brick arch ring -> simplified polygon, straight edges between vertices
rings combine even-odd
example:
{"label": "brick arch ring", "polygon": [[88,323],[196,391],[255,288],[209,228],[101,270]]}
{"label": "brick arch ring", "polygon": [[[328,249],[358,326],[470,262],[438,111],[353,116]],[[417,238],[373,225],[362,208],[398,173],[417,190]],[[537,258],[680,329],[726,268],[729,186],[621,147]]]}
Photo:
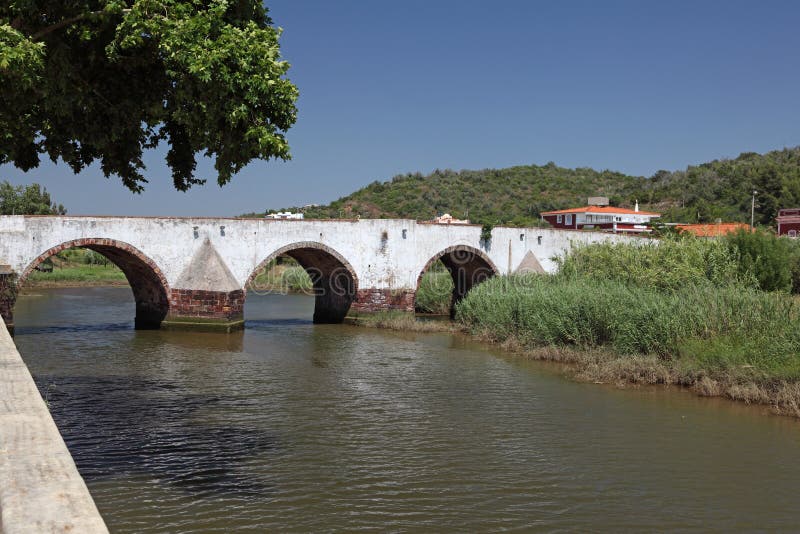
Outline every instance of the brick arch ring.
{"label": "brick arch ring", "polygon": [[156,263],[138,249],[127,243],[111,239],[103,238],[83,238],[65,242],[49,249],[38,256],[25,268],[18,281],[18,285],[24,284],[31,272],[40,264],[48,258],[58,253],[68,249],[77,247],[90,248],[94,247],[101,248],[110,248],[119,250],[127,253],[139,260],[151,270],[153,275],[157,278],[164,290],[167,296],[169,293],[169,285],[163,273]]}
{"label": "brick arch ring", "polygon": [[293,251],[303,249],[313,249],[327,254],[336,260],[348,273],[352,279],[354,286],[353,290],[357,290],[359,284],[357,275],[355,270],[352,266],[339,252],[332,248],[320,243],[311,241],[303,241],[289,244],[279,248],[273,252],[257,265],[248,278],[245,285],[245,290],[251,287],[256,278],[261,271],[268,266],[270,262],[282,255],[288,255]]}

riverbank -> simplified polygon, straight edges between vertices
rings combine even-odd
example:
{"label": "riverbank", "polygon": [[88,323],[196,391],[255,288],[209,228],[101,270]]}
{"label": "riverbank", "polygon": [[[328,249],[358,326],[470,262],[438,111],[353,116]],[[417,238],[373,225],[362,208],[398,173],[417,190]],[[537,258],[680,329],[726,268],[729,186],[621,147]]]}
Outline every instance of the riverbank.
{"label": "riverbank", "polygon": [[40,280],[27,282],[22,289],[23,293],[27,293],[34,289],[50,289],[65,288],[88,287],[124,287],[129,285],[127,280],[108,279],[88,280],[72,280],[67,279],[63,280]]}
{"label": "riverbank", "polygon": [[[745,376],[740,373],[712,374],[705,370],[686,368],[677,361],[663,359],[655,355],[621,354],[607,348],[582,348],[552,345],[548,346],[531,346],[517,336],[509,336],[502,340],[487,331],[474,331],[457,321],[430,321],[420,320],[409,314],[396,314],[386,313],[352,319],[348,319],[347,323],[363,327],[422,333],[457,333],[468,336],[474,340],[497,346],[505,351],[527,359],[551,362],[565,365],[569,377],[580,382],[613,385],[617,387],[638,386],[673,386],[685,388],[700,396],[726,398],[733,401],[769,406],[774,414],[800,418],[800,382],[792,380],[762,380]],[[742,371],[749,371],[752,376],[759,373],[742,365]]]}
{"label": "riverbank", "polygon": [[23,286],[23,291],[32,288],[98,287],[109,286],[127,286],[128,282],[123,272],[112,263],[100,264],[88,264],[63,261],[54,261],[49,266],[52,271],[33,271],[28,277]]}

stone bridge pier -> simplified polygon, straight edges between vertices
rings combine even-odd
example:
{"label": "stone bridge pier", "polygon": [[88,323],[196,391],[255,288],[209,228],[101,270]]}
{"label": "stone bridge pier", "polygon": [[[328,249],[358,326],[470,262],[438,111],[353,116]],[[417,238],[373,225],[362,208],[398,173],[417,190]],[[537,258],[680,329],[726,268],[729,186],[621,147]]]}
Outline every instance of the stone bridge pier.
{"label": "stone bridge pier", "polygon": [[577,243],[635,239],[621,235],[535,228],[495,228],[489,241],[482,239],[480,225],[443,225],[404,220],[275,220],[253,219],[39,216],[0,216],[0,313],[8,326],[13,329],[13,310],[16,297],[38,265],[54,254],[72,247],[85,247],[105,256],[122,270],[130,285],[135,303],[135,327],[140,329],[165,328],[229,331],[244,327],[244,308],[247,296],[275,289],[259,286],[258,272],[282,255],[292,258],[307,271],[312,281],[315,302],[314,323],[339,323],[347,316],[391,310],[413,313],[416,292],[423,274],[440,259],[453,279],[452,306],[477,284],[494,275],[524,271],[551,272],[556,268],[555,259]]}

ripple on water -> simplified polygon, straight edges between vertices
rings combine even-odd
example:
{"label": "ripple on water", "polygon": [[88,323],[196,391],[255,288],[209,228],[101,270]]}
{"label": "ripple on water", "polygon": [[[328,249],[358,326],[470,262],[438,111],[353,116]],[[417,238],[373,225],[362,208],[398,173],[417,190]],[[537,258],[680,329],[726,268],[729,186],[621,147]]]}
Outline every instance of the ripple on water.
{"label": "ripple on water", "polygon": [[[57,291],[17,307],[17,342],[104,517],[114,532],[454,531],[543,530],[795,529],[800,433],[795,422],[753,416],[677,394],[621,391],[567,381],[534,365],[501,358],[476,345],[448,335],[410,335],[341,326],[316,326],[309,323],[314,299],[292,296],[248,297],[248,331],[230,336],[131,330],[121,318],[132,317],[130,294],[112,290],[65,302]],[[82,325],[70,326],[64,313],[77,301]]]}

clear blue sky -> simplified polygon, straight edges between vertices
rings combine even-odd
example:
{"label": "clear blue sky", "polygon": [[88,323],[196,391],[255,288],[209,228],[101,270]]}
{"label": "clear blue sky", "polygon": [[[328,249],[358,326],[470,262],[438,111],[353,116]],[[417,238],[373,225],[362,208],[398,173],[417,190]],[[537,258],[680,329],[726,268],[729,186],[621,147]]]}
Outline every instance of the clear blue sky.
{"label": "clear blue sky", "polygon": [[300,89],[298,122],[288,135],[294,158],[291,162],[253,162],[222,190],[214,182],[185,194],[174,192],[161,150],[147,156],[150,187],[142,196],[129,193],[115,177],[107,181],[96,167],[74,177],[66,166],[46,164],[26,175],[8,166],[0,168],[0,177],[16,183],[40,182],[74,214],[225,215],[311,203],[326,203],[371,182],[406,172],[429,172],[436,168],[471,169],[553,162],[566,167],[587,166],[643,175],[749,151],[763,152],[800,143],[800,1],[671,1],[409,1],[394,3],[373,1],[273,0],[268,2],[275,23],[284,29],[282,51],[291,64],[290,77]]}

